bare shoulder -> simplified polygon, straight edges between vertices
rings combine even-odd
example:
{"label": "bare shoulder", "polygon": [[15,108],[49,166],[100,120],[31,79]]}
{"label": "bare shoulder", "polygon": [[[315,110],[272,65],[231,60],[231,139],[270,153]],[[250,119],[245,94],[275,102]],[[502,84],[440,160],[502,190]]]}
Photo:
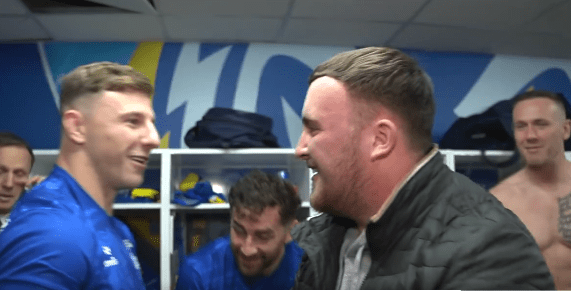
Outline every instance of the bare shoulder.
{"label": "bare shoulder", "polygon": [[489,192],[501,201],[504,202],[508,197],[512,198],[522,193],[523,189],[525,189],[527,182],[524,178],[521,171],[519,171],[504,180],[489,190]]}

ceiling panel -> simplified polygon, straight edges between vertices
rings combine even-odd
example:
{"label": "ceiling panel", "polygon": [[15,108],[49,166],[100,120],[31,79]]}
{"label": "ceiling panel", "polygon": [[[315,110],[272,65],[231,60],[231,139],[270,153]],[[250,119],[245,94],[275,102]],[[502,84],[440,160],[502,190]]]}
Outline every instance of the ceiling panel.
{"label": "ceiling panel", "polygon": [[552,7],[562,0],[453,0],[434,0],[430,2],[414,20],[415,23],[425,23],[494,30],[505,30],[517,28],[523,24],[531,21],[544,11]]}
{"label": "ceiling panel", "polygon": [[233,0],[155,0],[155,4],[159,13],[163,15],[187,15],[210,16],[251,16],[258,17],[262,16],[271,17],[280,17],[285,15],[288,10],[289,0],[241,0],[239,1]]}
{"label": "ceiling panel", "polygon": [[245,18],[223,17],[206,18],[192,17],[168,16],[164,19],[166,30],[170,39],[177,40],[195,40],[238,41],[242,42],[253,41],[274,41],[282,21],[281,19],[273,18]]}
{"label": "ceiling panel", "polygon": [[292,12],[292,17],[314,18],[325,19],[340,19],[376,21],[405,21],[412,17],[427,0],[329,0],[305,0],[301,1],[295,1]]}
{"label": "ceiling panel", "polygon": [[28,10],[25,5],[18,0],[0,0],[0,15],[24,15],[28,13]]}
{"label": "ceiling panel", "polygon": [[127,41],[234,42],[263,42],[314,45],[331,45],[347,47],[373,45],[385,45],[434,51],[452,51],[498,53],[535,56],[571,58],[569,44],[571,37],[571,0],[90,0],[98,3],[130,11],[124,13],[85,7],[68,10],[46,9],[46,13],[33,13],[19,0],[0,0],[0,42],[24,40],[85,41]]}
{"label": "ceiling panel", "polygon": [[162,30],[158,18],[154,16],[131,14],[106,14],[90,15],[80,14],[64,15],[61,14],[57,15],[40,15],[36,17],[55,39],[66,41],[142,41],[163,40]]}
{"label": "ceiling panel", "polygon": [[490,31],[473,29],[469,30],[458,28],[421,25],[410,25],[399,34],[389,45],[402,48],[420,49],[432,51],[467,52],[498,54],[507,54],[525,56],[557,58],[571,58],[571,38],[564,38],[557,36],[534,33],[498,31]]}
{"label": "ceiling panel", "polygon": [[559,58],[571,58],[571,38],[563,38],[559,36],[541,34],[537,33],[514,33],[512,34],[504,35],[493,40],[491,49],[494,53],[516,55],[540,57]]}
{"label": "ceiling panel", "polygon": [[553,9],[544,14],[540,17],[534,21],[525,26],[525,30],[530,31],[539,32],[551,34],[560,34],[571,38],[571,2],[565,2]]}
{"label": "ceiling panel", "polygon": [[467,30],[459,28],[421,25],[411,25],[407,27],[396,37],[389,43],[390,46],[404,48],[444,51],[471,52],[486,52],[490,51],[493,38],[493,33],[482,30]]}
{"label": "ceiling panel", "polygon": [[25,40],[44,39],[48,39],[49,35],[42,29],[34,19],[27,17],[13,16],[15,17],[4,17],[0,18],[0,40]]}
{"label": "ceiling panel", "polygon": [[91,0],[89,1],[127,10],[147,14],[155,14],[156,12],[152,5],[146,0],[119,0],[121,1],[113,0]]}
{"label": "ceiling panel", "polygon": [[394,24],[371,22],[342,22],[331,20],[291,19],[286,27],[282,37],[278,38],[278,42],[307,44],[330,45],[348,45],[352,46],[381,45],[401,26]]}

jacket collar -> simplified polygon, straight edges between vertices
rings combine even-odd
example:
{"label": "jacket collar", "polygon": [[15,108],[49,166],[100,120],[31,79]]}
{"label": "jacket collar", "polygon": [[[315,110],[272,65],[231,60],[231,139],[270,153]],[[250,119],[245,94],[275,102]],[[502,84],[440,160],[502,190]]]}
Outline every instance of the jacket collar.
{"label": "jacket collar", "polygon": [[373,259],[377,259],[386,250],[399,241],[407,234],[407,230],[417,225],[417,222],[424,219],[424,213],[437,198],[439,191],[435,189],[441,181],[443,175],[447,175],[442,170],[448,167],[444,164],[442,156],[438,151],[437,145],[415,166],[415,167],[403,181],[393,192],[390,197],[376,215],[372,218],[367,226],[367,240]]}
{"label": "jacket collar", "polygon": [[437,155],[438,151],[438,147],[436,143],[426,156],[418,162],[412,170],[406,177],[406,178],[399,183],[388,198],[383,204],[377,213],[369,219],[374,223],[378,221],[386,210],[392,203],[395,198],[405,185],[415,176],[418,171],[422,168],[432,159]]}

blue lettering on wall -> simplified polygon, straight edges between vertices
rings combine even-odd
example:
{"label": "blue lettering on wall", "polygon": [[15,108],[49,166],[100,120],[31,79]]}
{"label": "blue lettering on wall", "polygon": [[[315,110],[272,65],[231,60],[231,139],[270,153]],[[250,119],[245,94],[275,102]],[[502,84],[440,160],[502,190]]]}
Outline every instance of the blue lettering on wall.
{"label": "blue lettering on wall", "polygon": [[[236,90],[237,82],[248,46],[247,44],[233,44],[231,47],[219,77],[218,82],[214,106],[219,107],[232,108]],[[200,59],[201,61],[208,56],[222,48],[229,45],[215,44],[201,44],[200,51]]]}
{"label": "blue lettering on wall", "polygon": [[170,131],[169,148],[181,148],[180,144],[182,128],[182,122],[185,112],[186,102],[181,105],[171,112],[167,113],[167,105],[170,89],[175,67],[182,47],[182,43],[166,43],[163,47],[159,63],[157,69],[155,84],[155,94],[153,100],[153,106],[156,117],[156,126],[160,136],[162,137]]}
{"label": "blue lettering on wall", "polygon": [[313,69],[300,61],[292,57],[281,55],[276,55],[268,60],[263,70],[260,80],[257,102],[257,112],[273,118],[273,133],[277,136],[280,147],[289,148],[296,145],[290,144],[290,139],[288,135],[282,103],[282,97],[293,110],[300,116],[302,110],[306,92],[308,88],[308,78]]}
{"label": "blue lettering on wall", "polygon": [[441,53],[410,50],[402,50],[418,61],[419,65],[424,69],[431,78],[434,85],[434,97],[436,105],[436,113],[433,128],[433,140],[437,143],[457,118],[453,110],[467,94],[475,82],[480,76],[492,59],[494,55],[486,54],[477,54]]}

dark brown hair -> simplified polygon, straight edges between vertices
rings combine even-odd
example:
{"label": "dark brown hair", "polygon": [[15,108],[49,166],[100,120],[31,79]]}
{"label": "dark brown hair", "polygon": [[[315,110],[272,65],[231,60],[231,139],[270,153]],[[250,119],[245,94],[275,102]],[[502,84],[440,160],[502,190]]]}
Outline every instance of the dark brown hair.
{"label": "dark brown hair", "polygon": [[512,105],[515,109],[515,105],[520,102],[525,100],[537,98],[546,98],[550,99],[556,103],[565,113],[565,118],[569,119],[569,113],[565,105],[565,97],[561,94],[548,91],[540,90],[530,90],[523,93],[516,95],[513,99]]}
{"label": "dark brown hair", "polygon": [[30,154],[31,158],[31,163],[30,168],[32,167],[35,161],[35,157],[32,149],[26,140],[15,134],[10,132],[0,132],[0,147],[11,146],[18,146],[27,149]]}
{"label": "dark brown hair", "polygon": [[296,190],[292,184],[282,179],[281,177],[258,170],[253,170],[247,175],[243,177],[230,189],[228,197],[231,212],[235,209],[240,209],[244,208],[259,214],[267,207],[279,206],[279,210],[282,224],[285,225],[295,219],[297,210],[301,204],[301,200]]}

